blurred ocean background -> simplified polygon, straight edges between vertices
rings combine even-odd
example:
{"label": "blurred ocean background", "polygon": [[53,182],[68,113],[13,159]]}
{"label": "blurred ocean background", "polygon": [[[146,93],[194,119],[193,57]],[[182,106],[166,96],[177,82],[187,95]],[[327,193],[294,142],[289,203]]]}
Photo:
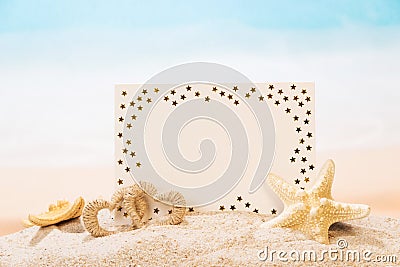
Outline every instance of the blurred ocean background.
{"label": "blurred ocean background", "polygon": [[345,0],[333,1],[151,1],[120,1],[114,5],[109,1],[46,1],[0,0],[0,198],[0,235],[20,229],[19,220],[29,213],[44,210],[50,202],[60,198],[71,199],[82,194],[88,199],[100,196],[109,197],[113,187],[113,156],[114,122],[113,92],[115,83],[143,83],[155,73],[177,64],[196,61],[208,61],[230,66],[246,75],[255,82],[276,81],[314,81],[316,85],[316,128],[318,167],[329,157],[337,162],[337,175],[333,191],[338,200],[367,203],[371,205],[375,214],[400,217],[400,208],[396,202],[400,193],[399,165],[400,143],[400,1]]}

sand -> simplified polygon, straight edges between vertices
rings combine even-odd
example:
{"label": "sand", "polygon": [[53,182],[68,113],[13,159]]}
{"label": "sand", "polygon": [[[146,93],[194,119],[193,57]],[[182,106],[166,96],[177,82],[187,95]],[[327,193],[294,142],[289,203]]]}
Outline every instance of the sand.
{"label": "sand", "polygon": [[[371,259],[379,255],[396,255],[400,264],[400,220],[381,217],[374,217],[334,224],[330,230],[330,245],[324,245],[308,239],[300,232],[287,229],[263,229],[258,226],[271,218],[271,216],[252,213],[231,211],[226,212],[190,213],[182,224],[175,226],[160,226],[150,225],[144,228],[127,232],[121,232],[107,237],[95,238],[85,231],[79,218],[48,227],[32,227],[0,238],[0,266],[7,266],[285,266],[319,266],[322,262],[299,261],[294,263],[288,255],[289,263],[281,262],[276,255],[272,263],[270,257],[265,261],[259,260],[266,254],[257,254],[268,246],[268,252],[273,250],[290,252],[297,249],[301,254],[304,250],[314,250],[317,254],[324,250],[338,250],[337,240],[345,239],[349,246],[343,250],[358,250],[362,252],[368,249],[372,252]],[[352,262],[332,261],[326,256],[324,266],[378,266],[377,262]],[[111,227],[113,221],[103,213],[100,217],[106,227]],[[397,263],[387,263],[380,266],[395,266]]]}

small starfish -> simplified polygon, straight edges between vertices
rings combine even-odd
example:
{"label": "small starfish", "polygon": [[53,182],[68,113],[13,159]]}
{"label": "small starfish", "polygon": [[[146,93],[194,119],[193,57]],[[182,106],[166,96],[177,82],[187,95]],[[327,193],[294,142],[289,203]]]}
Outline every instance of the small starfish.
{"label": "small starfish", "polygon": [[297,189],[281,178],[273,174],[268,174],[267,182],[284,203],[285,207],[283,213],[276,218],[261,225],[262,228],[279,227],[283,227],[298,230],[320,243],[329,244],[329,239],[328,232],[329,228],[333,223],[345,220],[349,220],[363,218],[368,216],[370,212],[370,206],[359,204],[349,204],[334,201],[332,197],[331,192],[335,168],[333,160],[328,160],[323,167],[319,175],[319,179],[312,189],[308,191]]}

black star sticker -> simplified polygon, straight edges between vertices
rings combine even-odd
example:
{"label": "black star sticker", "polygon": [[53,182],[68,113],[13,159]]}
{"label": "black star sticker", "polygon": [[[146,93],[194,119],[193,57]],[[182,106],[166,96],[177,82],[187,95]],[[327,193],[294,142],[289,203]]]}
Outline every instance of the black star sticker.
{"label": "black star sticker", "polygon": [[126,212],[124,212],[123,216],[126,217],[128,217],[128,213]]}
{"label": "black star sticker", "polygon": [[306,111],[306,115],[309,115],[307,116],[311,115],[311,111],[309,110],[308,110]]}
{"label": "black star sticker", "polygon": [[164,98],[165,101],[168,101],[169,99],[168,95],[167,97],[166,95]]}
{"label": "black star sticker", "polygon": [[141,163],[139,162],[137,162],[136,165],[136,167],[140,168],[141,167]]}
{"label": "black star sticker", "polygon": [[140,111],[144,110],[143,109],[142,105],[141,107],[140,105],[137,109]]}
{"label": "black star sticker", "polygon": [[122,211],[122,207],[120,205],[117,209],[117,211],[121,212]]}
{"label": "black star sticker", "polygon": [[186,96],[185,95],[181,95],[180,98],[183,100],[185,100]]}
{"label": "black star sticker", "polygon": [[259,101],[263,101],[264,99],[265,98],[261,95],[257,98],[259,98]]}
{"label": "black star sticker", "polygon": [[314,165],[310,165],[309,168],[309,170],[314,170],[315,166],[314,168]]}
{"label": "black star sticker", "polygon": [[200,96],[200,92],[198,90],[196,93],[195,91],[195,96],[198,97]]}
{"label": "black star sticker", "polygon": [[118,133],[117,135],[120,139],[121,137],[122,139],[123,135],[122,133]]}
{"label": "black star sticker", "polygon": [[294,91],[296,87],[293,83],[291,86],[292,91],[293,89]]}
{"label": "black star sticker", "polygon": [[309,145],[305,148],[309,151],[311,151],[312,147]]}
{"label": "black star sticker", "polygon": [[126,172],[130,172],[130,168],[128,167],[126,167],[125,170]]}
{"label": "black star sticker", "polygon": [[131,140],[128,139],[126,142],[127,145],[131,145]]}
{"label": "black star sticker", "polygon": [[300,152],[300,150],[301,149],[297,148],[294,150],[295,154],[299,154]]}
{"label": "black star sticker", "polygon": [[299,184],[300,182],[300,180],[298,179],[296,179],[294,180],[295,184]]}
{"label": "black star sticker", "polygon": [[297,158],[291,157],[290,160],[293,164],[294,163],[296,159]]}
{"label": "black star sticker", "polygon": [[124,96],[128,95],[127,94],[127,92],[126,91],[122,91],[121,95]]}
{"label": "black star sticker", "polygon": [[299,117],[296,115],[293,117],[294,121],[298,121]]}
{"label": "black star sticker", "polygon": [[305,141],[302,137],[299,141],[300,144],[304,144]]}
{"label": "black star sticker", "polygon": [[233,95],[229,94],[228,97],[229,100],[232,100],[233,99]]}
{"label": "black star sticker", "polygon": [[245,97],[248,98],[250,98],[250,94],[248,93],[246,93]]}
{"label": "black star sticker", "polygon": [[118,179],[118,184],[121,185],[123,184],[123,180],[122,179]]}
{"label": "black star sticker", "polygon": [[254,209],[253,211],[254,213],[258,213],[258,209]]}
{"label": "black star sticker", "polygon": [[246,203],[245,204],[245,208],[249,208],[251,204],[248,202]]}
{"label": "black star sticker", "polygon": [[170,92],[173,96],[174,94],[175,96],[176,92],[175,90],[171,90]]}
{"label": "black star sticker", "polygon": [[240,196],[238,196],[237,199],[237,201],[242,201],[242,197]]}
{"label": "black star sticker", "polygon": [[142,101],[142,97],[140,95],[138,98],[137,96],[137,101]]}
{"label": "black star sticker", "polygon": [[208,102],[210,101],[210,97],[208,95],[206,98],[205,96],[205,101]]}
{"label": "black star sticker", "polygon": [[176,106],[178,104],[177,101],[174,100],[172,103],[173,106]]}
{"label": "black star sticker", "polygon": [[283,99],[286,103],[289,99],[287,96],[284,96]]}
{"label": "black star sticker", "polygon": [[125,109],[125,104],[121,104],[120,107],[121,109]]}
{"label": "black star sticker", "polygon": [[285,111],[287,112],[285,113],[290,113],[291,111],[290,107],[289,109],[288,107]]}
{"label": "black star sticker", "polygon": [[158,88],[154,88],[154,92],[157,93],[159,92],[159,89]]}
{"label": "black star sticker", "polygon": [[131,118],[132,120],[136,120],[137,118],[137,116],[136,115],[132,115]]}
{"label": "black star sticker", "polygon": [[219,93],[221,97],[225,96],[225,92],[222,91]]}
{"label": "black star sticker", "polygon": [[123,150],[122,148],[122,153],[127,154],[128,151],[125,147]]}
{"label": "black star sticker", "polygon": [[142,95],[143,93],[144,95],[148,93],[146,89],[143,89],[142,91]]}
{"label": "black star sticker", "polygon": [[294,96],[293,99],[295,101],[297,101],[299,99],[298,96]]}
{"label": "black star sticker", "polygon": [[237,86],[234,86],[233,89],[235,92],[239,90]]}
{"label": "black star sticker", "polygon": [[303,105],[303,102],[299,102],[298,105],[298,106],[303,107],[304,103]]}
{"label": "black star sticker", "polygon": [[225,211],[225,207],[224,206],[220,206],[219,210],[223,211],[224,209]]}
{"label": "black star sticker", "polygon": [[119,117],[119,122],[123,122],[124,120],[124,118],[123,117]]}
{"label": "black star sticker", "polygon": [[297,127],[296,130],[297,133],[301,132],[301,127]]}
{"label": "black star sticker", "polygon": [[304,187],[300,187],[300,189],[305,190],[305,188]]}
{"label": "black star sticker", "polygon": [[278,90],[278,94],[281,94],[279,95],[283,94],[283,90],[281,89],[280,89]]}
{"label": "black star sticker", "polygon": [[307,173],[306,172],[306,170],[305,169],[301,169],[300,173],[303,174]]}
{"label": "black star sticker", "polygon": [[253,86],[250,91],[253,93],[257,92],[256,91],[256,90]]}
{"label": "black star sticker", "polygon": [[238,100],[235,100],[234,103],[236,106],[240,103],[239,102]]}
{"label": "black star sticker", "polygon": [[152,99],[151,98],[147,98],[146,102],[147,100],[147,103],[151,103],[152,101]]}
{"label": "black star sticker", "polygon": [[191,86],[188,85],[186,88],[187,91],[191,91]]}
{"label": "black star sticker", "polygon": [[128,129],[131,129],[132,128],[132,124],[130,123],[128,123],[127,126]]}
{"label": "black star sticker", "polygon": [[311,101],[311,98],[310,97],[306,97],[305,99],[307,102]]}
{"label": "black star sticker", "polygon": [[312,137],[312,133],[310,132],[308,132],[307,135],[308,138],[311,138]]}
{"label": "black star sticker", "polygon": [[120,165],[124,164],[123,163],[123,162],[120,158],[118,161],[119,166]]}
{"label": "black star sticker", "polygon": [[305,121],[304,119],[304,124],[309,124],[309,120],[307,118]]}
{"label": "black star sticker", "polygon": [[213,87],[212,91],[215,92],[217,92],[217,88],[215,87]]}
{"label": "black star sticker", "polygon": [[273,95],[271,94],[269,94],[267,95],[268,99],[272,99]]}
{"label": "black star sticker", "polygon": [[269,89],[272,90],[274,89],[274,86],[273,85],[269,85]]}
{"label": "black star sticker", "polygon": [[156,207],[153,211],[153,213],[158,214],[160,210],[157,208]]}
{"label": "black star sticker", "polygon": [[275,215],[277,211],[274,209],[272,209],[271,212],[271,214]]}
{"label": "black star sticker", "polygon": [[135,104],[134,100],[133,102],[132,100],[130,103],[130,107],[131,105],[133,107]]}
{"label": "black star sticker", "polygon": [[172,214],[172,210],[168,210],[168,214]]}
{"label": "black star sticker", "polygon": [[231,205],[230,208],[232,211],[236,209],[235,205]]}
{"label": "black star sticker", "polygon": [[305,163],[307,160],[307,158],[306,157],[302,157],[301,161]]}
{"label": "black star sticker", "polygon": [[302,89],[301,93],[304,94],[308,93],[307,92],[307,90],[306,89]]}
{"label": "black star sticker", "polygon": [[191,206],[188,211],[191,212],[195,211],[194,210],[193,206],[192,208]]}
{"label": "black star sticker", "polygon": [[274,104],[278,106],[280,103],[277,99]]}
{"label": "black star sticker", "polygon": [[131,157],[135,157],[136,155],[136,153],[132,151],[130,154]]}

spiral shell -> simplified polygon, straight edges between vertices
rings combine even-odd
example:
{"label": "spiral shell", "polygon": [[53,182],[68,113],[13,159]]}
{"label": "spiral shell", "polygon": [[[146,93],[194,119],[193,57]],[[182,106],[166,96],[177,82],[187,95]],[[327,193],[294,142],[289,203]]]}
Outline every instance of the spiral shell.
{"label": "spiral shell", "polygon": [[99,211],[103,209],[110,209],[111,205],[108,201],[100,199],[96,199],[96,200],[89,202],[85,207],[83,211],[82,217],[84,225],[87,231],[91,233],[94,237],[100,237],[110,235],[115,233],[115,231],[110,231],[103,228],[99,225],[98,217],[97,216]]}

